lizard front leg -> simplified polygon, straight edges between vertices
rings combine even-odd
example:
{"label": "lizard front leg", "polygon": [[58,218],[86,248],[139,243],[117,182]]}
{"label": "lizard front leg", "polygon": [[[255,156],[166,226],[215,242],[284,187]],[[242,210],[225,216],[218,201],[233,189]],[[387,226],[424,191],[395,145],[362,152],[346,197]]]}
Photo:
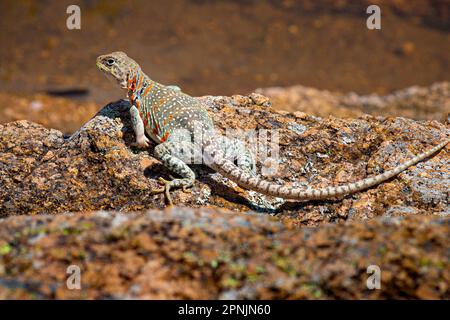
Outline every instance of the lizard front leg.
{"label": "lizard front leg", "polygon": [[145,131],[144,124],[140,116],[139,111],[135,105],[132,105],[130,109],[130,113],[132,126],[135,133],[136,139],[135,143],[132,144],[140,148],[145,148],[149,147],[149,140],[145,135]]}
{"label": "lizard front leg", "polygon": [[[169,181],[159,177],[159,181],[163,184],[163,187],[158,189],[153,190],[153,193],[165,193],[166,198],[171,206],[173,203],[170,194],[170,188],[182,188],[186,193],[188,188],[193,186],[195,179],[195,174],[186,163],[176,156],[179,152],[180,146],[171,141],[168,141],[156,146],[154,150],[154,156],[158,159],[169,169],[183,178],[179,179],[174,179]],[[185,142],[183,147],[193,148],[193,145],[189,142]]]}

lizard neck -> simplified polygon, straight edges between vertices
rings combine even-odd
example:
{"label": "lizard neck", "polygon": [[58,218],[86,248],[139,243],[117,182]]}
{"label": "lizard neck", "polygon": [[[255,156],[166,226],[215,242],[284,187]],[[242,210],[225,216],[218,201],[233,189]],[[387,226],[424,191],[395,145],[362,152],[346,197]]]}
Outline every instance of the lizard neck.
{"label": "lizard neck", "polygon": [[132,77],[128,78],[127,83],[127,93],[130,101],[134,101],[138,97],[145,97],[155,85],[157,83],[152,80],[139,68],[138,68]]}

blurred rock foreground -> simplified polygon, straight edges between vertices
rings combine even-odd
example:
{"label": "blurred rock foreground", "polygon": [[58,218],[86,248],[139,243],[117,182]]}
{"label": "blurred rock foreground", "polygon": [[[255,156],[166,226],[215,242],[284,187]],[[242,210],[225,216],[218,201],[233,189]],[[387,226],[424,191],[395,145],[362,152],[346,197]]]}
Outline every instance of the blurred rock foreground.
{"label": "blurred rock foreground", "polygon": [[[449,237],[450,233],[449,212],[450,166],[449,146],[434,156],[409,169],[395,178],[369,190],[335,200],[302,202],[285,202],[244,190],[203,166],[194,166],[198,179],[191,193],[173,190],[174,208],[161,210],[165,205],[162,195],[151,195],[160,175],[168,180],[170,172],[147,152],[130,148],[133,137],[128,115],[129,103],[123,100],[108,105],[69,138],[59,131],[25,120],[3,123],[0,129],[0,298],[281,298],[450,298]],[[268,98],[257,93],[246,96],[218,97],[201,97],[221,131],[230,128],[280,130],[280,158],[278,171],[270,180],[295,186],[311,185],[320,187],[351,182],[389,169],[438,143],[448,136],[448,124],[434,120],[420,121],[404,118],[363,115],[355,119],[320,118],[301,112],[275,111]],[[67,290],[66,285],[66,267],[74,264],[81,268],[82,290]],[[368,265],[378,265],[382,272],[380,290],[369,290],[366,285]]]}

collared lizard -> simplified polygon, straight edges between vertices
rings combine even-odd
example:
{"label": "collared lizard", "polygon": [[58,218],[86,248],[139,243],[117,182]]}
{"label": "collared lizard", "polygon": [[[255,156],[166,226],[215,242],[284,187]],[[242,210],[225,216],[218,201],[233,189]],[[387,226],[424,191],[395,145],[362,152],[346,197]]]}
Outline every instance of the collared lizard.
{"label": "collared lizard", "polygon": [[[316,189],[311,187],[305,188],[297,188],[276,184],[256,176],[255,161],[251,152],[245,148],[244,144],[238,140],[229,139],[215,132],[213,122],[206,109],[199,101],[184,93],[177,86],[165,86],[150,79],[135,61],[122,52],[115,52],[99,56],[96,63],[98,68],[114,78],[127,93],[131,105],[130,112],[132,126],[136,136],[135,145],[144,148],[150,146],[146,133],[157,145],[154,150],[154,156],[160,160],[168,169],[182,177],[168,181],[162,178],[158,178],[163,186],[154,190],[154,193],[164,193],[169,203],[172,204],[170,189],[176,187],[186,191],[193,186],[195,179],[195,174],[180,155],[180,148],[189,154],[199,154],[204,163],[224,176],[241,186],[263,194],[291,200],[308,200],[333,198],[367,189],[393,177],[404,170],[430,156],[446,146],[450,139],[443,142],[396,167],[381,174],[370,177],[348,184]],[[200,135],[202,139],[192,141],[192,135]],[[233,161],[238,161],[236,166]]]}

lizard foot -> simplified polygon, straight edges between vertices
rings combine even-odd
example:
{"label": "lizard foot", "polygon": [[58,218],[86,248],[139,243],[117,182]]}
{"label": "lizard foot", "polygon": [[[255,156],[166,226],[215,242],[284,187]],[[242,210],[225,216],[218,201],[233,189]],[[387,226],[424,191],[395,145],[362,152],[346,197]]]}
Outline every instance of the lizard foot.
{"label": "lizard foot", "polygon": [[143,149],[148,148],[150,144],[150,140],[145,136],[143,136],[135,139],[137,140],[131,144],[134,147],[138,147],[136,148]]}
{"label": "lizard foot", "polygon": [[172,206],[173,204],[172,198],[170,194],[170,189],[173,187],[177,187],[181,186],[183,191],[187,193],[192,191],[186,188],[188,188],[192,186],[190,185],[182,184],[178,183],[184,180],[182,179],[175,179],[170,181],[165,179],[159,176],[158,181],[162,184],[162,188],[153,189],[151,194],[155,194],[164,193],[166,199],[169,205]]}
{"label": "lizard foot", "polygon": [[[192,191],[191,189],[187,189],[193,186],[189,185],[182,185],[182,191],[186,193],[191,193]],[[174,177],[175,176],[169,175],[170,179],[174,180],[178,179]],[[159,181],[163,180],[165,181],[167,181],[163,179],[160,176]]]}

